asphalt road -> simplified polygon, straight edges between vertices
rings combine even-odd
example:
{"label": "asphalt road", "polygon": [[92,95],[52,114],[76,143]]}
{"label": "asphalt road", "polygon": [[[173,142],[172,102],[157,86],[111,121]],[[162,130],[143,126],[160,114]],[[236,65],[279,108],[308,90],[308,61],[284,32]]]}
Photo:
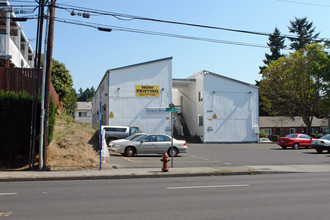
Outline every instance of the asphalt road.
{"label": "asphalt road", "polygon": [[307,220],[314,219],[329,219],[330,213],[330,173],[325,173],[312,174],[290,174],[243,176],[228,176],[206,177],[143,179],[109,180],[65,181],[24,182],[0,183],[0,219],[120,219],[148,220],[153,219],[175,220],[186,219],[254,219],[270,220],[275,219]]}
{"label": "asphalt road", "polygon": [[[206,167],[233,166],[256,165],[288,165],[311,164],[330,164],[330,154],[327,153],[319,154],[313,149],[309,149],[301,148],[297,150],[290,148],[284,150],[279,146],[275,144],[188,144],[188,153],[179,155],[178,157],[175,157],[173,163],[174,167]],[[118,154],[112,154],[108,161],[112,165],[119,168],[138,168],[161,167],[161,155],[138,155],[134,157],[124,157]]]}

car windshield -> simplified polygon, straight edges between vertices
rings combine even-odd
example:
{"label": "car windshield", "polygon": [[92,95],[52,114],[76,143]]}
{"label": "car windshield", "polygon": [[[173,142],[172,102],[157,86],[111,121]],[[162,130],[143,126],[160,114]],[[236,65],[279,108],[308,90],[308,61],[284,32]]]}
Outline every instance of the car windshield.
{"label": "car windshield", "polygon": [[297,138],[299,136],[297,135],[291,134],[289,135],[285,136],[288,138]]}
{"label": "car windshield", "polygon": [[326,135],[322,137],[319,139],[323,139],[330,140],[330,135]]}

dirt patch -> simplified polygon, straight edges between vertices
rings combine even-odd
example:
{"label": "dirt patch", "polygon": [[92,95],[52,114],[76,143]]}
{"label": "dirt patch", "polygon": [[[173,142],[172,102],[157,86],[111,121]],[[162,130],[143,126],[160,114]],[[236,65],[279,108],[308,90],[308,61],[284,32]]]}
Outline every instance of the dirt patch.
{"label": "dirt patch", "polygon": [[99,143],[98,132],[91,124],[87,123],[80,123],[76,122],[68,116],[60,115],[56,117],[53,142],[48,146],[47,155],[47,167],[51,170],[65,170],[88,169],[93,169],[99,167]]}

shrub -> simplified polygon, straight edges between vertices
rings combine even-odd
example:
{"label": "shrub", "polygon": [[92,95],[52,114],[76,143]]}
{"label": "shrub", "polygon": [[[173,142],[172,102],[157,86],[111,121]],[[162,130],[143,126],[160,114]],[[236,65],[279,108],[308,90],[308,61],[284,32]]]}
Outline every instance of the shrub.
{"label": "shrub", "polygon": [[275,142],[277,142],[278,141],[280,136],[278,135],[273,135],[272,137],[272,141]]}
{"label": "shrub", "polygon": [[56,109],[54,101],[52,97],[51,96],[49,103],[49,110],[48,127],[48,144],[50,144],[53,138],[53,134],[54,130],[55,122]]}
{"label": "shrub", "polygon": [[268,138],[268,135],[266,131],[262,130],[260,130],[259,137],[262,138]]}
{"label": "shrub", "polygon": [[30,131],[31,123],[31,115],[32,97],[26,92],[18,92],[18,93],[10,91],[8,92],[1,90],[0,93],[0,153],[0,160],[4,161],[15,155],[20,154],[28,154],[29,150]]}
{"label": "shrub", "polygon": [[[31,121],[32,111],[32,96],[25,91],[17,92],[0,90],[0,166],[2,165],[7,166],[7,163],[14,161],[18,155],[28,157],[30,148]],[[49,113],[49,120],[48,127],[49,125],[48,143],[50,143],[52,139],[55,122],[55,115],[56,111],[54,102],[51,98],[50,102]],[[36,129],[36,135],[39,136],[40,120],[40,99],[37,106]],[[36,142],[36,152],[38,149],[38,139]]]}

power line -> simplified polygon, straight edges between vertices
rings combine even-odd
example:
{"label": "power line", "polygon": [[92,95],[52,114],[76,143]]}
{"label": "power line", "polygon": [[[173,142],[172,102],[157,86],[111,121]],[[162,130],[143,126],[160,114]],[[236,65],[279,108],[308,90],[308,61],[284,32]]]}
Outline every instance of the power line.
{"label": "power line", "polygon": [[[100,10],[88,8],[64,4],[60,4],[56,8],[67,10],[81,10],[90,13],[92,13],[100,15],[111,16],[116,18],[120,20],[128,21],[135,20],[140,20],[157,22],[171,24],[188,26],[202,28],[220,30],[234,32],[248,34],[258,35],[262,36],[266,36],[268,37],[272,35],[271,33],[259,32],[251,31],[236,29],[226,28],[213,26],[197,24],[183,22],[166,20],[151,18],[132,15],[126,14],[107,11]],[[279,36],[289,39],[299,39],[299,38],[293,35],[283,35],[283,34]],[[325,40],[329,41],[330,39],[326,38],[319,39],[319,41],[325,41]],[[62,6],[67,6],[65,7]],[[127,18],[125,19],[122,18]]]}
{"label": "power line", "polygon": [[[88,8],[76,6],[65,4],[57,4],[56,8],[60,9],[65,10],[67,11],[71,9],[72,13],[76,10],[99,15],[111,16],[117,19],[127,21],[137,20],[150,21],[170,24],[181,25],[200,28],[212,29],[240,33],[258,35],[262,36],[266,36],[268,37],[272,35],[271,33],[259,32],[251,31],[236,29],[226,28],[213,26],[197,24],[183,22],[166,20],[151,18],[145,17],[126,14],[107,11]],[[291,40],[294,39],[300,39],[299,37],[292,35],[285,35],[282,34],[278,37],[283,37]],[[319,42],[326,41],[330,41],[330,39],[328,38],[320,38],[316,40]],[[295,1],[283,0],[277,0],[280,1],[294,2]]]}
{"label": "power line", "polygon": [[298,4],[306,5],[317,6],[326,7],[330,7],[330,5],[318,4],[312,3],[308,3],[296,1],[286,0],[276,0],[278,1],[291,3]]}
{"label": "power line", "polygon": [[257,47],[262,48],[269,48],[268,46],[264,45],[253,44],[241,42],[229,41],[216,39],[206,38],[191,36],[183,35],[168,33],[151,31],[138,29],[128,28],[118,26],[99,24],[87,22],[82,22],[74,20],[67,20],[59,18],[54,19],[58,22],[76,25],[84,26],[93,28],[98,29],[103,28],[100,26],[108,27],[115,31],[121,31],[134,33],[150,35],[161,36],[168,37],[185,39],[201,41],[208,42],[224,44],[236,45],[241,46]]}
{"label": "power line", "polygon": [[[220,30],[236,32],[250,34],[266,36],[269,36],[269,33],[256,32],[243,30],[233,29],[220,27],[205,25],[197,24],[182,22],[166,20],[151,18],[132,15],[113,12],[99,10],[81,7],[73,6],[64,4],[60,4],[56,8],[67,10],[67,9],[74,10],[82,10],[91,13],[102,15],[111,16],[116,18],[120,20],[130,21],[133,20],[139,20],[152,21],[156,22],[172,24],[189,26],[203,28]],[[67,7],[63,7],[59,6],[60,5],[68,6]],[[123,18],[129,18],[127,19],[121,19]]]}

